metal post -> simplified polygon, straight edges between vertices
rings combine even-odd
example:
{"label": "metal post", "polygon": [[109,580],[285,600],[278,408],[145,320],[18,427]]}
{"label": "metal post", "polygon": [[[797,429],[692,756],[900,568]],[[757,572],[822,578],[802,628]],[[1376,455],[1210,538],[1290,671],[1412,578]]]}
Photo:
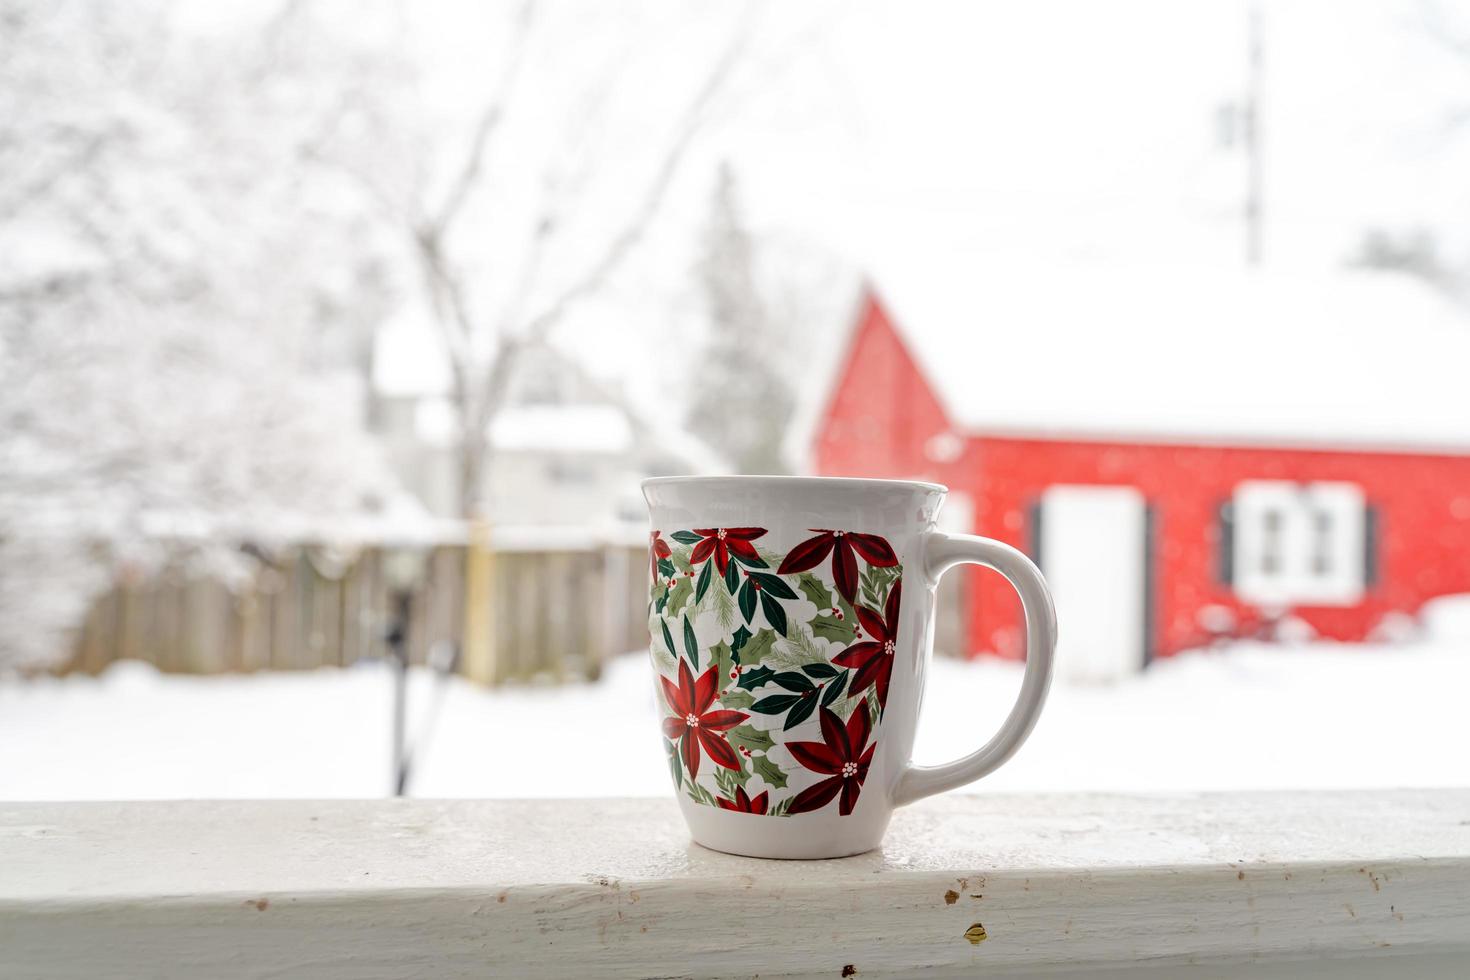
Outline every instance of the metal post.
{"label": "metal post", "polygon": [[394,619],[386,636],[394,673],[392,717],[391,774],[392,795],[399,797],[404,795],[408,777],[408,763],[406,741],[406,725],[408,658],[408,644],[412,599],[412,590],[401,589],[394,592]]}

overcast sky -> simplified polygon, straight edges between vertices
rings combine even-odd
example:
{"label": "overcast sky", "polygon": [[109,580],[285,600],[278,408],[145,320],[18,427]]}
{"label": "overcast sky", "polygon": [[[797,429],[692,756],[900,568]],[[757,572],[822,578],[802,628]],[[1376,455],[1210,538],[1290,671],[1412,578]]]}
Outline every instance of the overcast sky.
{"label": "overcast sky", "polygon": [[[750,207],[773,224],[791,223],[840,243],[863,242],[890,221],[977,249],[1079,258],[1190,256],[1203,261],[1230,261],[1242,254],[1239,215],[1244,185],[1243,155],[1219,147],[1216,109],[1242,96],[1247,76],[1247,3],[1242,0],[1083,2],[1041,0],[1027,3],[850,4],[808,42],[722,142],[749,184]],[[1470,54],[1458,59],[1435,36],[1423,2],[1264,2],[1264,130],[1268,258],[1283,263],[1336,264],[1367,225],[1436,227],[1460,248],[1470,213],[1470,125],[1456,131],[1450,116],[1470,108]]]}
{"label": "overcast sky", "polygon": [[[716,169],[723,159],[735,166],[749,222],[799,278],[806,255],[817,269],[839,261],[881,280],[885,255],[963,252],[986,264],[1187,262],[1230,269],[1243,264],[1244,156],[1219,144],[1218,113],[1245,94],[1247,63],[1247,0],[1040,0],[1012,3],[947,2],[768,5],[747,63],[682,172],[657,228],[602,301],[569,324],[566,334],[598,367],[625,375],[683,345],[699,312],[689,273]],[[1436,4],[1417,1],[1272,0],[1263,3],[1266,262],[1275,269],[1335,267],[1356,250],[1365,229],[1430,230],[1453,262],[1470,260],[1470,122],[1455,126],[1456,113],[1470,115],[1470,54],[1457,56],[1437,33],[1470,38],[1470,14],[1436,18]],[[602,107],[635,120],[666,119],[675,112],[717,45],[723,8],[695,8],[694,29],[657,3],[563,8],[551,28],[581,38],[541,67],[566,83],[606,66],[604,38],[618,37],[631,10],[649,14],[646,42],[616,46],[613,57],[637,61],[636,104]],[[428,8],[421,41],[437,63],[431,95],[449,107],[472,104],[490,46],[477,37],[470,9],[448,1]],[[604,154],[597,165],[616,175],[621,160]],[[638,332],[606,329],[628,321],[652,328]],[[551,99],[563,85],[556,81],[536,93]]]}

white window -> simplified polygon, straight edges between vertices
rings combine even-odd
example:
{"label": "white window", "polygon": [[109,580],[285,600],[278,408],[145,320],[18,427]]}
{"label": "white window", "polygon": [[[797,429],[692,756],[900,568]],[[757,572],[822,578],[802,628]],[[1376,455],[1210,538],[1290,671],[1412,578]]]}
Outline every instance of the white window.
{"label": "white window", "polygon": [[1364,591],[1366,512],[1362,489],[1355,484],[1339,482],[1297,483],[1282,481],[1246,481],[1237,486],[1233,502],[1235,591],[1245,600],[1260,605],[1354,605],[1360,600]]}

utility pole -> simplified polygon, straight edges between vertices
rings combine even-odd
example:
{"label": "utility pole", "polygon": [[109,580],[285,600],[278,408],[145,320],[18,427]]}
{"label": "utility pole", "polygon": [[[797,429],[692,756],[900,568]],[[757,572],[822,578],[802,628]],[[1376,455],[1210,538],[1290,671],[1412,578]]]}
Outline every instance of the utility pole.
{"label": "utility pole", "polygon": [[1242,113],[1243,137],[1247,168],[1244,212],[1247,265],[1258,268],[1263,262],[1263,232],[1264,214],[1262,145],[1263,141],[1262,110],[1264,45],[1262,15],[1259,3],[1252,3],[1249,10],[1248,63],[1248,75],[1245,102]]}

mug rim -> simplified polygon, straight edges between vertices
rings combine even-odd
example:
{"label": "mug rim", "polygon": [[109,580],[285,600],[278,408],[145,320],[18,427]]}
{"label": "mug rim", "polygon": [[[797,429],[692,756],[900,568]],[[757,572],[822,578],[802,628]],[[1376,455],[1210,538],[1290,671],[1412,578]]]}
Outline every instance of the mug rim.
{"label": "mug rim", "polygon": [[681,475],[653,477],[642,480],[640,486],[645,493],[653,487],[675,484],[688,485],[742,484],[816,488],[825,485],[834,488],[862,485],[895,488],[902,487],[916,490],[949,494],[949,488],[945,485],[929,481],[876,478],[831,476],[730,474],[726,475]]}

